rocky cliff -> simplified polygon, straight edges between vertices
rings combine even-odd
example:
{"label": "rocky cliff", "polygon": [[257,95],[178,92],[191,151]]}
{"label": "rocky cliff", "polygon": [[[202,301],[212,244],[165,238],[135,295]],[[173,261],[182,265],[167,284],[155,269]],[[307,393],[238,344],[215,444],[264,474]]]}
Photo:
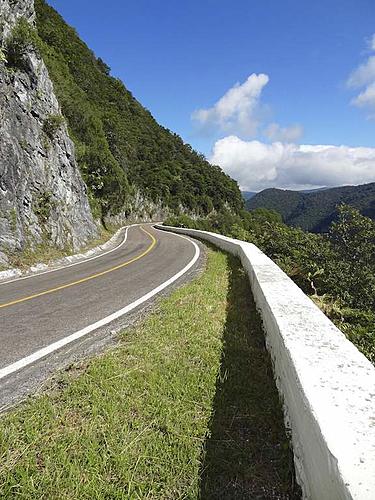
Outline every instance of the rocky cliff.
{"label": "rocky cliff", "polygon": [[6,262],[6,253],[49,241],[60,248],[70,246],[76,249],[97,233],[90,209],[85,186],[76,163],[74,149],[45,65],[33,40],[35,17],[33,0],[0,0],[0,263]]}

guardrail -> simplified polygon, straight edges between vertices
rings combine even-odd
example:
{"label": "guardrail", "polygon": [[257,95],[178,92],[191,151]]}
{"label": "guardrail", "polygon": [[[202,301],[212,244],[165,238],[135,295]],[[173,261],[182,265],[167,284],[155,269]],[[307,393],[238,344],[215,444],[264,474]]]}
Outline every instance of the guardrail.
{"label": "guardrail", "polygon": [[267,346],[273,361],[276,383],[283,402],[286,426],[290,428],[296,469],[297,479],[302,488],[304,498],[316,500],[343,500],[348,499],[375,500],[375,368],[284,272],[254,245],[217,234],[203,231],[161,226],[156,226],[161,229],[191,236],[211,243],[219,248],[239,257],[249,277],[255,301],[262,316]]}

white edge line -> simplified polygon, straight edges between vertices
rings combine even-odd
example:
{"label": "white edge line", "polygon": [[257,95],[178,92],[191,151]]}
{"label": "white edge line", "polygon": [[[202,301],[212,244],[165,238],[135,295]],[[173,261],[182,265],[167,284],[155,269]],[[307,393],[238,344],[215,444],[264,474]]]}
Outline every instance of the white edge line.
{"label": "white edge line", "polygon": [[169,286],[192,268],[197,261],[200,255],[200,251],[198,246],[195,242],[188,238],[179,234],[171,233],[190,242],[195,248],[195,253],[193,258],[182,270],[160,285],[132,303],[104,318],[58,341],[53,343],[46,347],[39,350],[28,356],[23,358],[18,361],[0,369],[0,380],[41,359],[61,348],[108,324],[131,311],[140,305],[153,297]]}
{"label": "white edge line", "polygon": [[[102,257],[111,253],[121,248],[125,243],[127,241],[128,229],[135,226],[140,224],[134,224],[129,226],[125,226],[121,229],[125,229],[125,235],[123,241],[119,245],[114,248],[110,250],[95,256],[83,259],[73,263],[69,264],[53,269],[45,270],[47,271],[33,273],[29,275],[7,280],[8,281],[0,281],[0,286],[3,285],[19,281],[37,277],[46,274],[63,270],[74,266],[83,264],[92,260]],[[69,257],[75,257],[74,256],[67,256]]]}

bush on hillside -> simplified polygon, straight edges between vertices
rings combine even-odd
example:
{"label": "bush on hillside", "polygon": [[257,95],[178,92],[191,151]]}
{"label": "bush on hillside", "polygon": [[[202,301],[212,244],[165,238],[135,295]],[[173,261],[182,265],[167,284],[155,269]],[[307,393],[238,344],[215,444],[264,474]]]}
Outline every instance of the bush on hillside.
{"label": "bush on hillside", "polygon": [[44,121],[43,126],[43,130],[45,133],[49,138],[52,142],[55,138],[57,133],[63,125],[64,123],[64,118],[60,115],[50,114]]}
{"label": "bush on hillside", "polygon": [[28,71],[27,58],[27,54],[30,49],[36,50],[37,46],[37,35],[35,31],[27,21],[25,18],[19,18],[10,35],[6,41],[5,52],[6,63],[9,68],[18,69],[22,71]]}

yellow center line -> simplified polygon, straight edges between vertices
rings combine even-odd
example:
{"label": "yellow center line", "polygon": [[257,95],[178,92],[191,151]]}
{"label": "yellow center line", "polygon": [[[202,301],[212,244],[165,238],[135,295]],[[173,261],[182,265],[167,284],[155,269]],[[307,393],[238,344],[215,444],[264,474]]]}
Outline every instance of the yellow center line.
{"label": "yellow center line", "polygon": [[3,308],[27,301],[49,294],[86,282],[97,278],[120,269],[125,267],[132,263],[139,260],[144,257],[149,253],[150,253],[155,246],[157,242],[156,238],[149,232],[142,227],[140,229],[145,233],[151,238],[152,242],[148,248],[144,252],[137,256],[126,262],[101,272],[94,274],[73,282],[69,283],[50,289],[16,300],[4,304],[0,304],[0,309]]}

